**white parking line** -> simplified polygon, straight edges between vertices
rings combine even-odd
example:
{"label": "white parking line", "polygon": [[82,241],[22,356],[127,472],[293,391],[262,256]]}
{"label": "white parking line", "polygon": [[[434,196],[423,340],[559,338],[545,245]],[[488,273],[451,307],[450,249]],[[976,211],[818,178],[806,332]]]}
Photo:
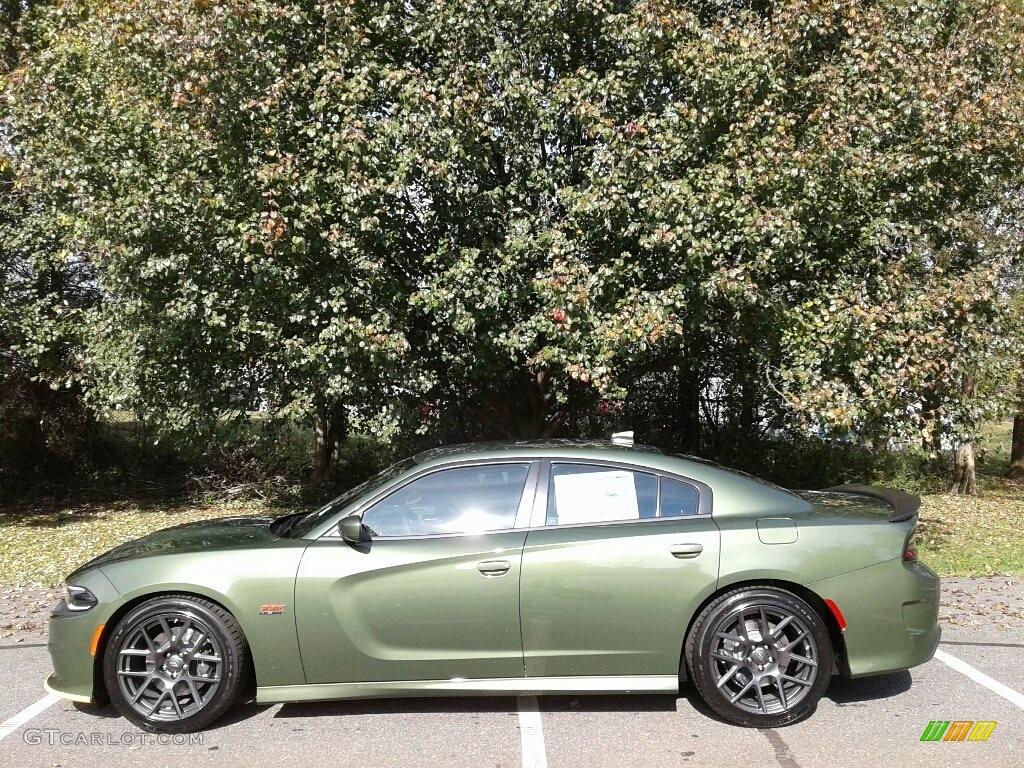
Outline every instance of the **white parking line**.
{"label": "white parking line", "polygon": [[936,650],[934,657],[953,669],[963,674],[1024,710],[1024,695],[1006,686],[981,672],[960,659],[941,650]]}
{"label": "white parking line", "polygon": [[12,717],[0,724],[0,740],[2,740],[20,727],[25,724],[61,699],[53,694],[48,694],[41,699],[27,707]]}
{"label": "white parking line", "polygon": [[533,696],[521,696],[517,698],[523,768],[547,768],[547,763],[541,717],[538,706],[537,698]]}

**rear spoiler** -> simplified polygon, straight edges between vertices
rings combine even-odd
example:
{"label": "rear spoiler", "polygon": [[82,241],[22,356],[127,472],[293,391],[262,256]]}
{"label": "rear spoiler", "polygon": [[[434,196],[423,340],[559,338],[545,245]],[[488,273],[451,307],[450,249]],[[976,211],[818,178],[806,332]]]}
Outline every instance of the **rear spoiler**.
{"label": "rear spoiler", "polygon": [[910,519],[917,513],[921,505],[920,497],[899,490],[866,485],[853,484],[833,487],[825,489],[830,492],[853,494],[871,497],[887,502],[892,508],[889,515],[890,522],[898,522]]}

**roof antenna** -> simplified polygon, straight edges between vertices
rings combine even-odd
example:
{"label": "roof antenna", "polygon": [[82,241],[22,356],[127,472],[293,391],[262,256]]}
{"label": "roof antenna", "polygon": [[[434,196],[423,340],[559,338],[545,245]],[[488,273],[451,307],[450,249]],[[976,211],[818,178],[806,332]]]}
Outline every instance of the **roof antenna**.
{"label": "roof antenna", "polygon": [[628,447],[632,447],[634,444],[634,431],[626,431],[613,433],[611,437],[611,441],[613,445]]}

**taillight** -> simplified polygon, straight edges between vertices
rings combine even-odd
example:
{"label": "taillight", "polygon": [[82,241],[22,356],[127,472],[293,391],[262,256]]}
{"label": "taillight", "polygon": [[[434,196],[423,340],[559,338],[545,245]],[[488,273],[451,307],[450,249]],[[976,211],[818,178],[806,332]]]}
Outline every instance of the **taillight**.
{"label": "taillight", "polygon": [[905,542],[902,557],[903,561],[916,561],[918,558],[918,552],[915,540],[915,528],[908,536]]}

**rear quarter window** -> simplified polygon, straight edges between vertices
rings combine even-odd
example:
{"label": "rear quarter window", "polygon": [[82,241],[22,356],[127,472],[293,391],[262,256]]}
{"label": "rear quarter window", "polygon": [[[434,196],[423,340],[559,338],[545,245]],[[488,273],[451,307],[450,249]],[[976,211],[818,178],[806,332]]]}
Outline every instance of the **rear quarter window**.
{"label": "rear quarter window", "polygon": [[660,495],[660,517],[678,517],[698,514],[699,502],[699,493],[694,486],[668,478],[662,477]]}

